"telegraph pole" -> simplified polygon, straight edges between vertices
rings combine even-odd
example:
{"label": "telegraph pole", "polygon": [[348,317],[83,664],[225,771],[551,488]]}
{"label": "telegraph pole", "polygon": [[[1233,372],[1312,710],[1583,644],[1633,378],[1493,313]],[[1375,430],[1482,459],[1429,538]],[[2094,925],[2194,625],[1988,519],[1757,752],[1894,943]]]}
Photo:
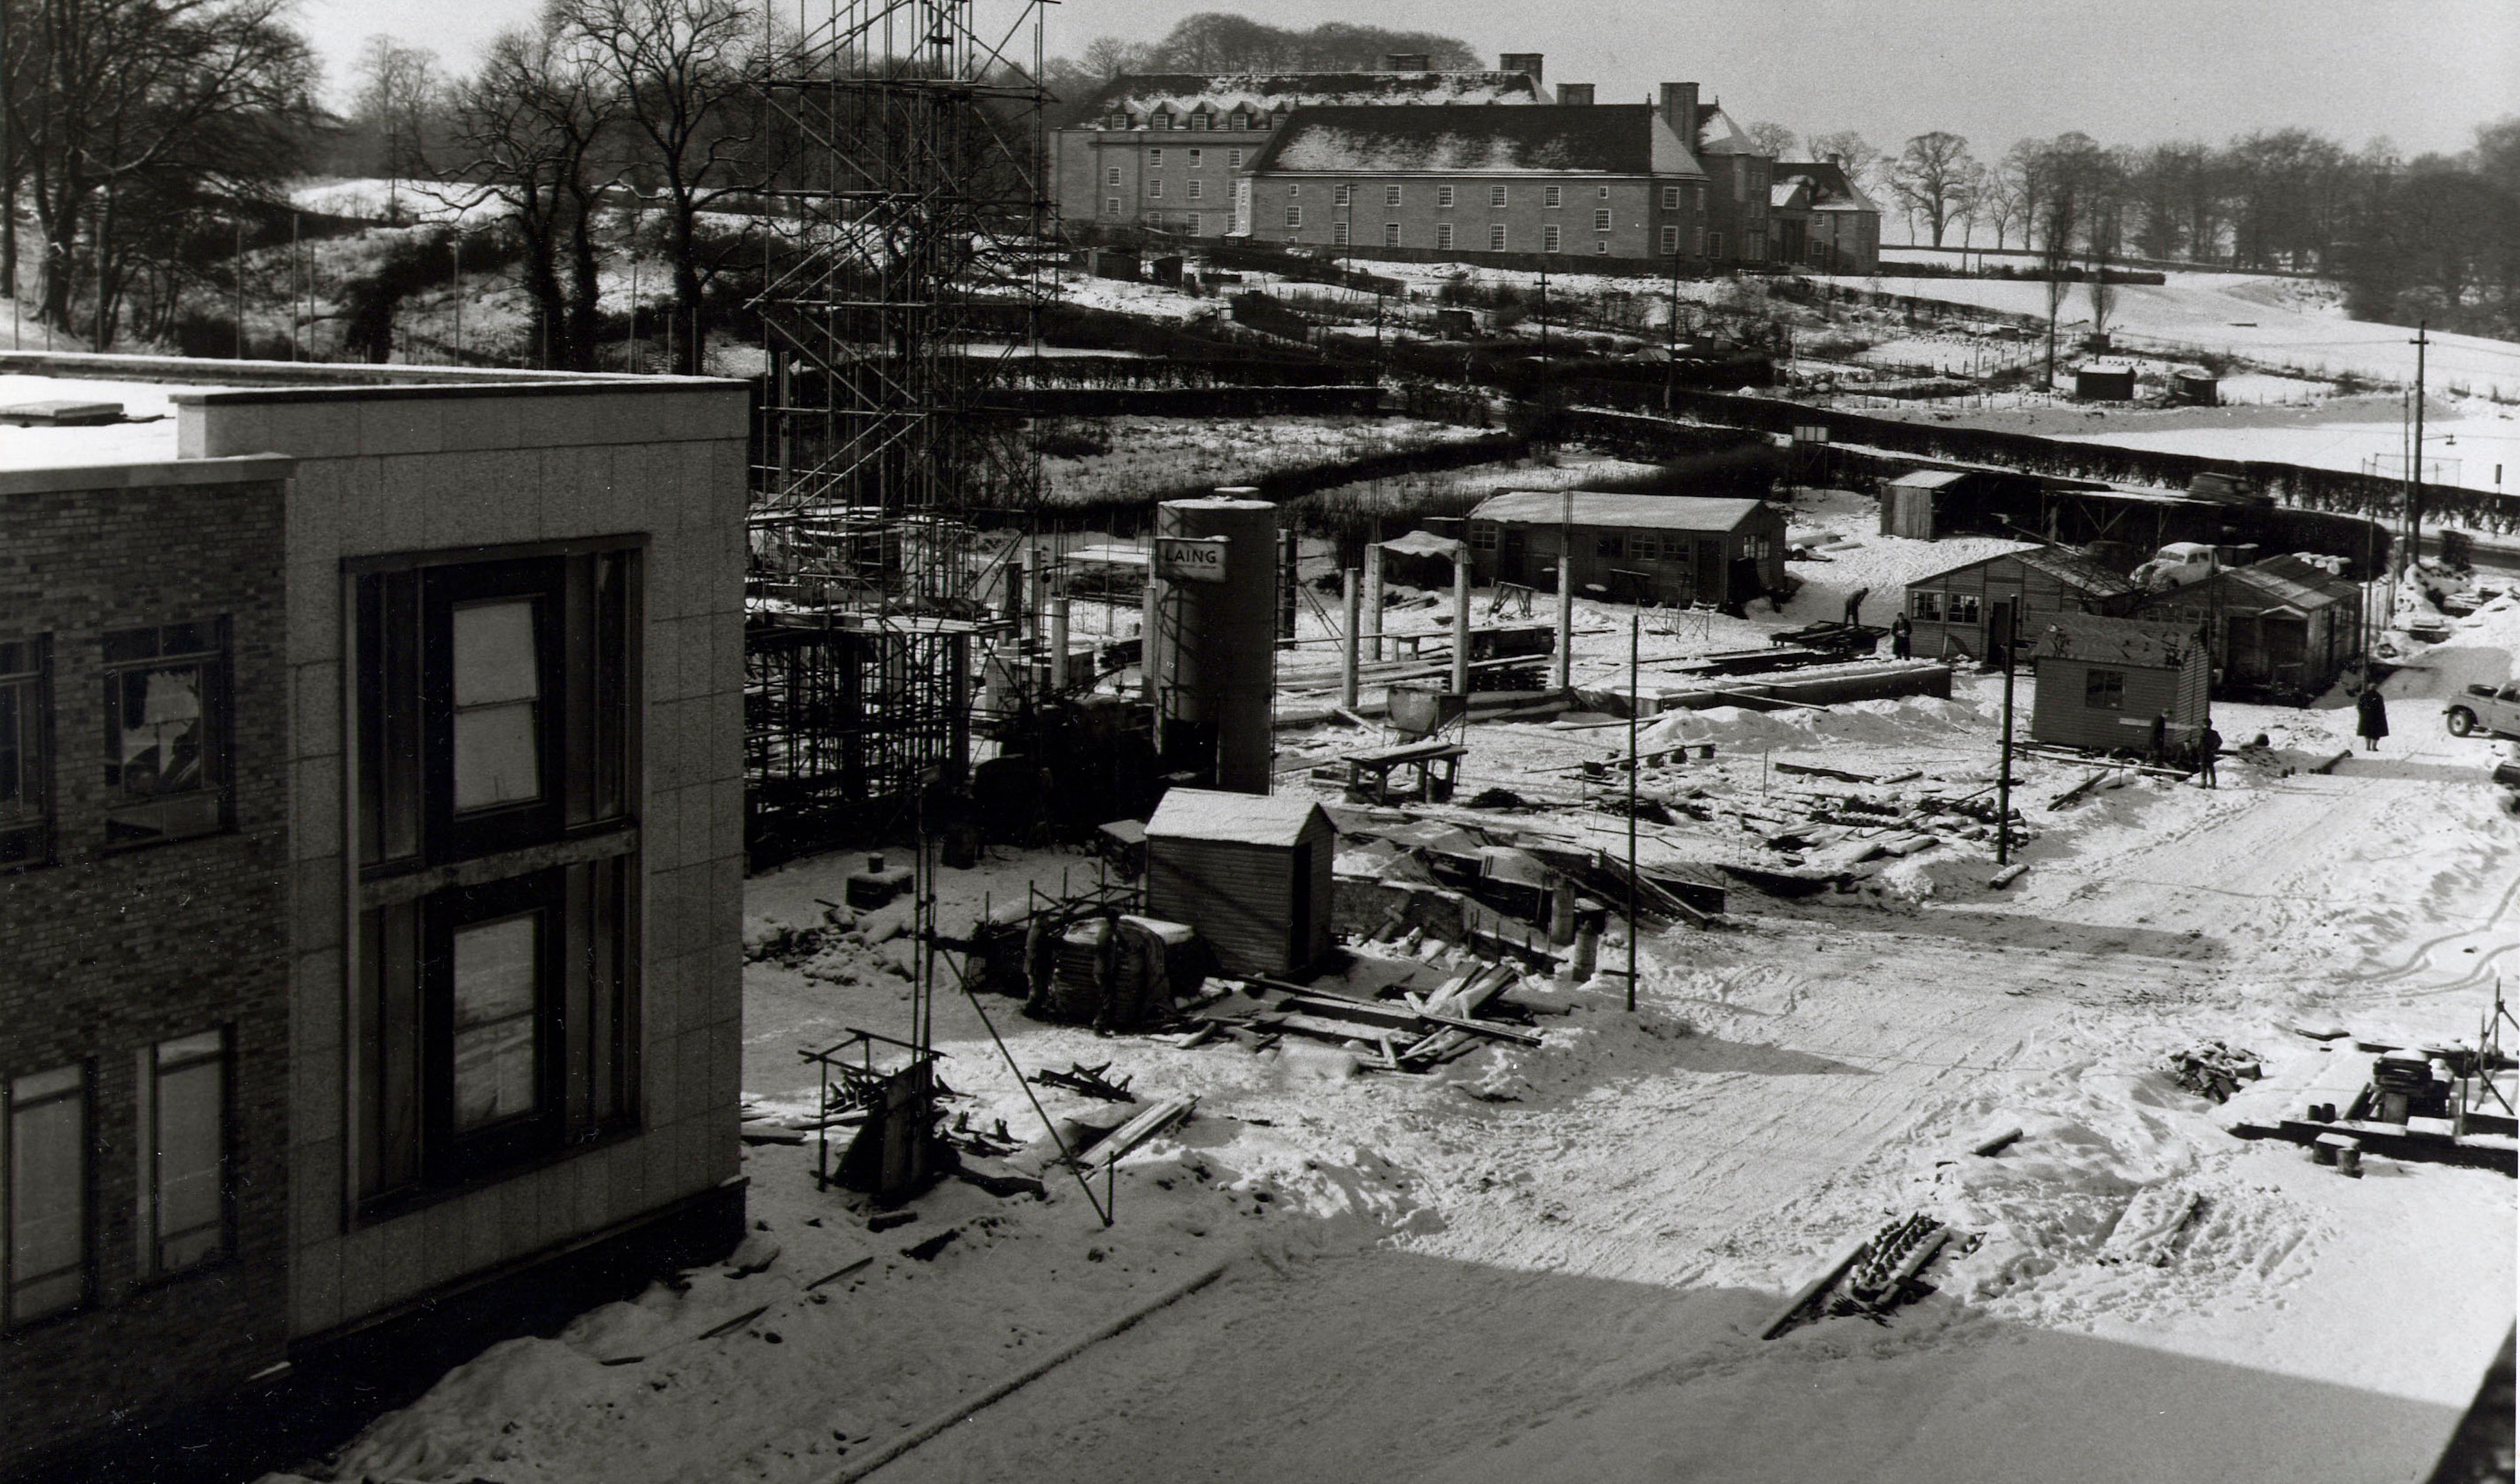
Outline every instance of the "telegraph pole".
{"label": "telegraph pole", "polygon": [[1632,609],[1629,711],[1628,806],[1627,951],[1626,1011],[1633,1013],[1637,1004],[1638,942],[1638,810],[1641,762],[1638,752],[1641,704],[1640,675],[1641,611]]}
{"label": "telegraph pole", "polygon": [[2009,863],[2009,797],[2013,749],[2014,690],[2019,633],[2017,600],[2004,600],[2001,606],[2002,622],[2000,626],[2004,633],[2002,720],[1998,787],[1999,795],[1997,860],[2000,867]]}
{"label": "telegraph pole", "polygon": [[2414,440],[2409,463],[2406,560],[2411,572],[2420,558],[2420,525],[2423,482],[2422,461],[2425,386],[2425,359],[2428,340],[2428,321],[2419,320],[2418,337],[2412,341],[2418,352],[2414,396]]}

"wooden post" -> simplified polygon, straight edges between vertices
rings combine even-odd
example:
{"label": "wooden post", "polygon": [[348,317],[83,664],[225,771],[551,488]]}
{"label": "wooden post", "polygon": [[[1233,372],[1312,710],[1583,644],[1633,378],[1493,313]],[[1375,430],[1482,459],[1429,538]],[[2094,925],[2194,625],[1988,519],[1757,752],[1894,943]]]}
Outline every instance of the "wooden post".
{"label": "wooden post", "polygon": [[1638,821],[1638,782],[1642,766],[1639,751],[1639,724],[1642,705],[1639,684],[1642,611],[1632,611],[1631,660],[1629,697],[1628,801],[1627,959],[1626,1011],[1635,1012],[1639,932],[1637,915]]}
{"label": "wooden post", "polygon": [[1552,689],[1562,694],[1571,690],[1572,597],[1573,589],[1571,564],[1573,493],[1568,489],[1561,496],[1560,556],[1558,566],[1558,603],[1552,671]]}
{"label": "wooden post", "polygon": [[1358,568],[1346,568],[1342,574],[1343,619],[1344,627],[1341,642],[1341,704],[1351,710],[1359,704],[1360,626],[1361,599]]}
{"label": "wooden post", "polygon": [[1450,689],[1456,695],[1466,696],[1469,689],[1471,592],[1471,579],[1468,547],[1465,539],[1457,554],[1455,579],[1455,596],[1454,610],[1455,640]]}
{"label": "wooden post", "polygon": [[1383,660],[1384,595],[1383,551],[1378,543],[1368,543],[1364,558],[1364,608],[1369,620],[1367,631],[1368,657],[1375,661]]}
{"label": "wooden post", "polygon": [[1056,694],[1063,694],[1067,688],[1069,677],[1069,629],[1071,616],[1070,598],[1064,593],[1058,593],[1050,600],[1050,670],[1052,691]]}

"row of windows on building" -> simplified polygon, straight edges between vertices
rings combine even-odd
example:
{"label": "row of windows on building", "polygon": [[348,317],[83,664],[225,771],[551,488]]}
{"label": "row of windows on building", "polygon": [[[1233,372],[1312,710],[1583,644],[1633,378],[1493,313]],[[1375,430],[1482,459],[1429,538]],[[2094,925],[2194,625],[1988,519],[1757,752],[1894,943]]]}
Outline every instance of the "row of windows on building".
{"label": "row of windows on building", "polygon": [[[1691,555],[1691,537],[1684,534],[1669,534],[1653,531],[1596,531],[1595,538],[1596,558],[1642,561],[1688,562]],[[1495,551],[1499,548],[1500,526],[1480,521],[1470,526],[1469,543],[1474,551]],[[1772,555],[1773,542],[1767,536],[1753,534],[1745,539],[1744,557],[1763,561]]]}
{"label": "row of windows on building", "polygon": [[[1693,205],[1702,210],[1706,202],[1704,186],[1664,185],[1659,196],[1663,210],[1682,210],[1685,191],[1693,193]],[[1487,188],[1488,205],[1493,208],[1505,208],[1512,202],[1509,185],[1491,183]],[[1541,187],[1543,208],[1557,209],[1564,205],[1564,187],[1553,184]],[[1434,186],[1437,208],[1454,208],[1459,202],[1458,187],[1448,184]],[[1405,186],[1393,182],[1382,187],[1383,204],[1397,207],[1405,203]],[[1332,204],[1339,206],[1353,205],[1355,185],[1343,183],[1332,186]],[[1105,167],[1105,188],[1117,189],[1123,185],[1123,170],[1117,166]],[[1146,188],[1148,199],[1164,198],[1166,181],[1149,179]],[[1204,181],[1187,181],[1187,200],[1201,200],[1204,196]],[[1610,187],[1599,184],[1595,191],[1596,200],[1609,200]],[[1149,152],[1149,164],[1161,165],[1161,150]],[[1288,183],[1288,196],[1300,195],[1301,183]],[[1233,164],[1238,168],[1240,151],[1235,151]],[[1191,151],[1194,166],[1201,152]]]}
{"label": "row of windows on building", "polygon": [[[1165,164],[1166,150],[1159,148],[1151,148],[1145,151],[1145,163],[1149,168],[1162,168]],[[1186,151],[1189,167],[1194,169],[1203,167],[1207,151],[1195,147]],[[1239,148],[1227,150],[1226,168],[1240,169],[1245,152]],[[1107,183],[1117,186],[1120,182],[1119,167],[1106,167]]]}
{"label": "row of windows on building", "polygon": [[[101,640],[102,693],[93,723],[102,727],[106,849],[115,849],[216,832],[231,825],[228,712],[227,619],[220,618],[107,633]],[[53,753],[56,721],[51,680],[54,658],[51,635],[0,642],[0,869],[30,869],[55,860]]]}
{"label": "row of windows on building", "polygon": [[[1721,252],[1722,234],[1695,227],[1688,232],[1689,250],[1698,256]],[[1500,252],[1514,250],[1511,232],[1506,223],[1488,223],[1484,250]],[[1431,247],[1438,251],[1456,250],[1464,247],[1452,223],[1435,223]],[[1683,251],[1683,230],[1675,225],[1665,225],[1657,234],[1657,250],[1666,256]],[[1600,235],[1593,247],[1597,254],[1610,251],[1608,235],[1613,229],[1611,212],[1605,208],[1595,212],[1593,230]],[[1561,226],[1552,223],[1541,227],[1539,250],[1550,253],[1564,251],[1564,236]],[[1407,242],[1403,223],[1385,222],[1381,229],[1381,246],[1392,248],[1418,246]],[[1351,223],[1342,220],[1331,223],[1331,239],[1334,246],[1355,246]],[[1286,206],[1283,223],[1288,230],[1300,230],[1304,224],[1303,206]]]}
{"label": "row of windows on building", "polygon": [[1167,132],[1177,128],[1192,131],[1221,131],[1275,130],[1286,116],[1283,111],[1256,111],[1238,110],[1227,112],[1202,107],[1183,113],[1160,108],[1147,112],[1116,111],[1103,117],[1103,127],[1123,130],[1139,127]]}
{"label": "row of windows on building", "polygon": [[[8,1079],[0,1134],[0,1327],[15,1327],[83,1308],[93,1300],[97,1286],[95,1109],[105,1063],[83,1061]],[[214,1264],[235,1250],[231,1089],[232,1031],[222,1026],[142,1047],[132,1057],[137,1177],[135,1271],[143,1282],[171,1279]]]}

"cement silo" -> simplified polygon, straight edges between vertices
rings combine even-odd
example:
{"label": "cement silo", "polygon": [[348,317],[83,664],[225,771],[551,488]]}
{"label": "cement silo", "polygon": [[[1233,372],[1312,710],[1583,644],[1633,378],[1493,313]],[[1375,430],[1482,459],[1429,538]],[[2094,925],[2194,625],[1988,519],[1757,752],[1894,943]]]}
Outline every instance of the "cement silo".
{"label": "cement silo", "polygon": [[1275,593],[1278,560],[1275,506],[1229,487],[1211,498],[1172,501],[1159,504],[1156,524],[1153,669],[1157,742],[1168,769],[1211,775],[1218,789],[1258,794],[1270,792],[1273,756],[1272,722],[1276,644]]}

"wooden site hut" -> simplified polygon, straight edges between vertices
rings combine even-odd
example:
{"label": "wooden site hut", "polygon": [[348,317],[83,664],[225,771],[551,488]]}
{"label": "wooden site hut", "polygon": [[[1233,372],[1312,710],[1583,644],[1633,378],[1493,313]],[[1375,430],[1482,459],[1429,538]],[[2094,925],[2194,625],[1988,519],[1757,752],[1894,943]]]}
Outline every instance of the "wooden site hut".
{"label": "wooden site hut", "polygon": [[2228,568],[2203,581],[2145,597],[2138,616],[2201,626],[2207,636],[2218,688],[2225,694],[2259,694],[2299,700],[2325,693],[2361,648],[2362,593],[2358,586],[2291,554],[2243,566]]}
{"label": "wooden site hut", "polygon": [[[1779,509],[1757,499],[1572,491],[1572,573],[1578,592],[1621,602],[1674,605],[1703,604],[1733,609],[1785,586],[1785,517]],[[1553,589],[1563,525],[1568,520],[1569,493],[1560,491],[1513,491],[1491,496],[1468,517],[1473,581],[1487,586],[1502,581]]]}
{"label": "wooden site hut", "polygon": [[2148,748],[2154,718],[2165,717],[2165,748],[2176,753],[2190,746],[2209,719],[2208,655],[2200,626],[2081,614],[2054,614],[2033,628],[2025,621],[2024,645],[2036,671],[2030,731],[2034,741],[2101,751]]}
{"label": "wooden site hut", "polygon": [[1305,968],[1328,951],[1330,939],[1334,830],[1327,813],[1311,800],[1174,787],[1164,797],[1145,828],[1148,914],[1153,918],[1192,925],[1227,974],[1279,976]]}
{"label": "wooden site hut", "polygon": [[2133,581],[2078,554],[2056,546],[2026,545],[2013,551],[1976,559],[1912,581],[1905,588],[1904,609],[1912,627],[1912,651],[1918,658],[1989,657],[1991,642],[1989,631],[1996,604],[2009,597],[2020,604],[2020,629],[2025,643],[2053,615],[2070,613],[2126,614],[2140,595]]}

